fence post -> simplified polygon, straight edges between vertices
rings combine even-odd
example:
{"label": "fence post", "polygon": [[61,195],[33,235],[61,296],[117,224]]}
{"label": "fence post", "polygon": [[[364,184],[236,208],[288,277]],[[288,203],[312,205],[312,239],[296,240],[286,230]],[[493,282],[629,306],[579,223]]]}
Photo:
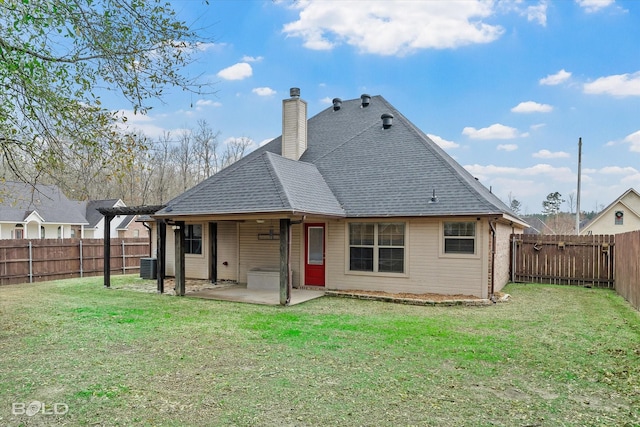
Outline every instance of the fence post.
{"label": "fence post", "polygon": [[29,283],[33,283],[33,266],[32,245],[32,241],[30,240],[28,245],[29,251]]}
{"label": "fence post", "polygon": [[83,275],[83,241],[81,238],[79,241],[79,253],[80,271],[80,276],[82,279]]}
{"label": "fence post", "polygon": [[122,243],[122,261],[123,265],[122,267],[123,275],[127,274],[126,273],[126,261],[125,246],[125,242],[123,238]]}

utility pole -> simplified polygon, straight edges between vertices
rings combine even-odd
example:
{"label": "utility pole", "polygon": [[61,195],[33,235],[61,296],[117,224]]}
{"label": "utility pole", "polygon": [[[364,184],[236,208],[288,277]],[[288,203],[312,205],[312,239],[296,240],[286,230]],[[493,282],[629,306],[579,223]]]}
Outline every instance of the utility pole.
{"label": "utility pole", "polygon": [[580,204],[581,182],[581,166],[582,158],[581,160],[582,154],[582,139],[580,136],[578,143],[578,161],[577,184],[577,188],[576,211],[576,226],[575,224],[576,235],[580,235]]}

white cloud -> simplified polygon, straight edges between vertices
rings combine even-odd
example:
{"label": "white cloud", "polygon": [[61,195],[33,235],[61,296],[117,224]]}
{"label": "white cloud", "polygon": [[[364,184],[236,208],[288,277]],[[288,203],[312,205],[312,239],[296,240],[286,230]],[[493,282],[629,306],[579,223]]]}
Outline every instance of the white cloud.
{"label": "white cloud", "polygon": [[204,107],[208,106],[219,107],[223,105],[221,103],[216,101],[200,99],[196,101],[196,107]]}
{"label": "white cloud", "polygon": [[629,175],[621,179],[620,182],[625,185],[625,187],[629,188],[632,187],[637,189],[640,185],[640,173],[635,173],[637,174]]}
{"label": "white cloud", "polygon": [[383,55],[402,55],[422,49],[445,49],[480,43],[489,43],[499,38],[504,32],[502,27],[483,22],[483,19],[492,17],[495,13],[493,3],[478,0],[437,2],[400,1],[368,2],[364,8],[361,1],[339,1],[317,2],[302,0],[294,3],[292,7],[299,10],[299,19],[284,26],[283,31],[287,36],[303,38],[305,48],[317,50],[329,50],[341,44],[347,44],[355,47],[362,52]]}
{"label": "white cloud", "polygon": [[532,101],[520,102],[517,106],[516,106],[511,109],[512,112],[519,113],[533,113],[538,112],[545,113],[553,111],[553,106],[546,104],[542,104]]}
{"label": "white cloud", "polygon": [[555,74],[549,75],[546,77],[539,80],[539,85],[558,85],[564,82],[570,78],[572,74],[571,72],[568,72],[563,69]]}
{"label": "white cloud", "polygon": [[322,104],[331,105],[332,103],[333,98],[327,97],[323,98],[320,101]]}
{"label": "white cloud", "polygon": [[244,56],[242,59],[243,62],[259,62],[263,60],[264,58],[261,56],[256,57],[248,56]]}
{"label": "white cloud", "polygon": [[632,74],[613,75],[599,78],[593,82],[584,84],[584,93],[591,94],[606,94],[619,97],[632,96],[640,96],[640,71]]}
{"label": "white cloud", "polygon": [[251,65],[245,62],[241,62],[233,65],[222,70],[217,73],[217,76],[226,80],[242,80],[251,76],[253,71]]}
{"label": "white cloud", "polygon": [[500,144],[497,146],[497,150],[511,152],[509,151],[514,151],[518,149],[518,145],[514,144]]}
{"label": "white cloud", "polygon": [[533,130],[537,130],[542,128],[546,126],[546,124],[544,123],[540,123],[538,124],[534,124],[530,126],[530,129]]}
{"label": "white cloud", "polygon": [[[182,129],[168,129],[162,126],[162,116],[160,118],[144,114],[135,113],[131,110],[120,110],[115,113],[120,116],[125,116],[127,119],[126,123],[118,125],[118,128],[127,132],[141,133],[150,138],[159,138],[169,132],[172,134],[178,134],[184,130]],[[155,123],[161,121],[160,125]]]}
{"label": "white cloud", "polygon": [[519,137],[517,129],[500,124],[494,124],[486,128],[478,129],[471,127],[465,127],[462,132],[462,134],[467,136],[472,139],[480,139],[484,140],[497,139],[511,139]]}
{"label": "white cloud", "polygon": [[546,164],[539,164],[529,167],[524,168],[489,165],[484,166],[475,164],[473,165],[466,165],[463,167],[475,176],[507,176],[514,175],[520,177],[533,177],[542,176],[549,179],[565,182],[571,182],[575,181],[575,174],[567,167],[556,167]]}
{"label": "white cloud", "polygon": [[632,167],[609,166],[600,169],[595,172],[610,175],[625,175],[636,174],[640,172]]}
{"label": "white cloud", "polygon": [[547,10],[547,3],[543,1],[537,5],[528,6],[526,10],[526,15],[529,22],[534,21],[543,26],[546,26],[547,18],[546,12]]}
{"label": "white cloud", "polygon": [[533,157],[538,158],[548,159],[563,158],[569,158],[571,154],[564,152],[561,151],[557,152],[552,152],[548,150],[544,149],[542,149],[537,152],[532,154]]}
{"label": "white cloud", "polygon": [[201,51],[203,52],[211,50],[218,50],[226,46],[226,43],[204,43],[200,42],[195,44],[194,43],[193,48],[196,50]]}
{"label": "white cloud", "polygon": [[587,13],[593,13],[598,11],[614,3],[616,0],[576,0],[576,2],[580,7],[584,8]]}
{"label": "white cloud", "polygon": [[252,89],[252,92],[260,96],[271,96],[276,94],[277,92],[274,90],[268,87],[260,87]]}
{"label": "white cloud", "polygon": [[442,138],[439,136],[431,134],[427,134],[428,137],[439,146],[444,149],[458,148],[459,144],[455,142],[446,140]]}
{"label": "white cloud", "polygon": [[639,152],[640,154],[640,130],[629,135],[624,138],[623,142],[631,144],[629,150],[633,152]]}

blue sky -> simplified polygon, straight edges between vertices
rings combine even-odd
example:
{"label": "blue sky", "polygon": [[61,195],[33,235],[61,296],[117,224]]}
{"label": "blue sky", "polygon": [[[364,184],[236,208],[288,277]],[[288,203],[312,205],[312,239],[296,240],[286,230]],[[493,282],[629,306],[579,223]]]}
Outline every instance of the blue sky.
{"label": "blue sky", "polygon": [[[522,213],[539,213],[548,193],[558,191],[566,198],[577,190],[578,138],[583,138],[581,209],[590,211],[607,205],[632,186],[640,191],[640,2],[636,1],[422,1],[229,1],[173,0],[182,18],[216,41],[200,48],[187,73],[214,84],[215,94],[200,97],[177,90],[170,91],[146,116],[129,116],[129,123],[151,137],[196,127],[198,120],[205,119],[223,140],[248,136],[257,146],[281,134],[281,100],[288,97],[290,87],[299,87],[308,105],[310,117],[329,106],[332,98],[353,99],[364,93],[383,96],[504,201],[512,197],[522,202]],[[128,108],[114,102],[113,109]]]}

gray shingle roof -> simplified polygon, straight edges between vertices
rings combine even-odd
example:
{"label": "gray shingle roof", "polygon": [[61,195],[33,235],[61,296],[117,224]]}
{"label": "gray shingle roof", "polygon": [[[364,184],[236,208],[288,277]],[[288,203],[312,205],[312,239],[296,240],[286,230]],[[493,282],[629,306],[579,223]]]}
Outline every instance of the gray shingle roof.
{"label": "gray shingle roof", "polygon": [[79,204],[68,199],[57,186],[40,184],[33,185],[20,182],[6,181],[0,185],[0,221],[23,222],[29,214],[35,211],[48,223],[71,224],[88,224]]}
{"label": "gray shingle roof", "polygon": [[[373,96],[368,107],[362,108],[360,99],[344,101],[340,110],[334,111],[331,106],[308,120],[308,148],[298,162],[281,158],[281,140],[280,136],[167,204],[173,214],[261,212],[286,209],[280,198],[282,190],[289,196],[287,200],[306,208],[315,207],[317,213],[337,211],[328,209],[334,199],[349,217],[474,215],[505,214],[518,218],[509,208],[381,96]],[[380,116],[384,113],[390,113],[394,116],[393,125],[384,130]],[[271,168],[257,167],[259,161],[271,163]],[[431,202],[435,190],[437,201]],[[327,190],[334,196],[329,200]],[[271,177],[266,171],[277,174]],[[278,184],[283,188],[276,191]]]}
{"label": "gray shingle roof", "polygon": [[241,167],[230,167],[213,176],[203,183],[191,189],[169,203],[168,207],[160,212],[173,215],[196,214],[215,214],[284,212],[299,213],[318,213],[328,215],[344,216],[344,212],[316,167],[312,164],[290,160],[270,152],[265,151],[244,160]]}
{"label": "gray shingle roof", "polygon": [[110,208],[115,206],[119,199],[107,199],[103,200],[92,200],[87,202],[86,211],[86,217],[90,227],[92,228],[97,226],[101,219],[102,220],[104,216],[97,210],[100,208]]}

